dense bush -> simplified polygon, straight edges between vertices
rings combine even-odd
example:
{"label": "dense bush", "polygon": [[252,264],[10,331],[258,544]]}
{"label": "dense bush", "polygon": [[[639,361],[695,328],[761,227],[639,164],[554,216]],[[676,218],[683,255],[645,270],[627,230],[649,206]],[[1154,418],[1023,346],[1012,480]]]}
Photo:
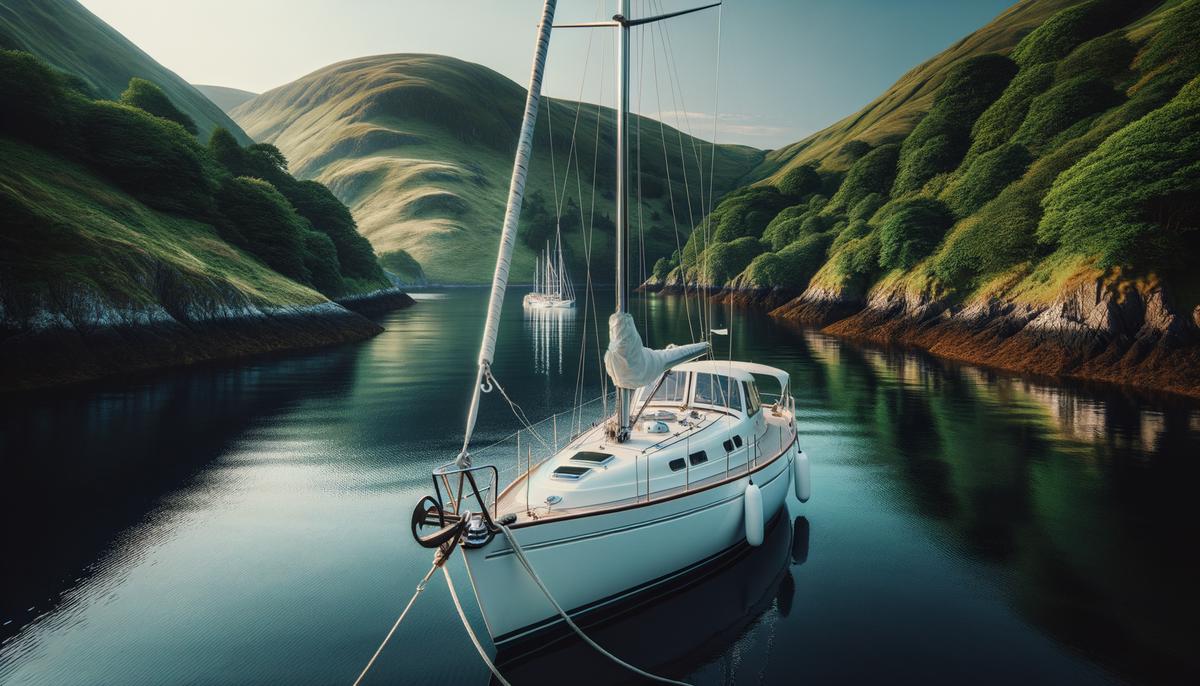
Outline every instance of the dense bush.
{"label": "dense bush", "polygon": [[286,196],[301,216],[308,220],[315,229],[328,237],[334,247],[340,273],[345,277],[366,280],[380,280],[384,277],[371,243],[357,229],[357,225],[347,207],[339,201],[327,187],[315,181],[300,181],[290,186]]}
{"label": "dense bush", "polygon": [[776,215],[793,200],[772,186],[758,186],[739,189],[726,196],[713,211],[710,217],[710,235],[714,241],[729,242],[742,237],[759,237],[767,225]]}
{"label": "dense bush", "polygon": [[782,250],[758,255],[750,264],[747,271],[750,284],[762,287],[769,286],[800,290],[804,288],[826,260],[827,251],[831,238],[830,233],[807,235],[789,245]]}
{"label": "dense bush", "polygon": [[127,88],[120,96],[120,103],[138,108],[152,115],[160,117],[176,123],[183,127],[189,134],[196,135],[198,130],[192,118],[178,109],[158,86],[151,82],[134,76],[130,81]]}
{"label": "dense bush", "polygon": [[917,198],[900,202],[881,227],[879,232],[880,242],[879,266],[885,269],[909,269],[923,258],[931,254],[953,222],[953,216],[947,207],[939,201],[926,198]]}
{"label": "dense bush", "polygon": [[0,107],[0,134],[10,135],[36,142],[48,142],[65,135],[63,129],[66,123],[67,96],[57,75],[44,63],[28,53],[16,51],[0,50],[0,91],[3,95],[3,103]]}
{"label": "dense bush", "polygon": [[939,89],[931,108],[901,145],[898,170],[892,193],[897,196],[918,190],[936,174],[954,169],[962,159],[970,144],[970,135],[974,122],[1001,94],[1017,72],[1017,66],[1008,58],[995,54],[986,54],[961,61],[952,69]]}
{"label": "dense bush", "polygon": [[879,271],[879,261],[881,246],[880,235],[878,231],[871,231],[863,236],[846,241],[834,258],[837,272],[849,279],[861,283],[871,280]]}
{"label": "dense bush", "polygon": [[1136,59],[1135,66],[1143,72],[1152,72],[1170,63],[1183,62],[1179,66],[1189,72],[1188,77],[1194,76],[1200,68],[1200,50],[1197,50],[1196,37],[1200,35],[1200,0],[1187,0],[1164,15],[1154,35]]}
{"label": "dense bush", "polygon": [[822,190],[822,179],[812,164],[803,164],[788,170],[776,185],[780,192],[788,196],[799,199]]}
{"label": "dense bush", "polygon": [[844,245],[850,241],[867,235],[873,230],[872,226],[865,220],[856,219],[849,222],[846,226],[835,232],[835,236],[829,248],[830,254],[834,254],[840,251]]}
{"label": "dense bush", "polygon": [[1012,53],[1013,59],[1023,67],[1030,65],[1057,61],[1066,56],[1079,45],[1088,39],[1122,26],[1141,13],[1158,4],[1158,0],[1090,0],[1062,10],[1048,19],[1021,40]]}
{"label": "dense bush", "polygon": [[950,184],[943,195],[944,200],[957,216],[964,217],[976,211],[1024,173],[1033,159],[1027,148],[1019,143],[1008,143],[982,154],[972,160],[963,173]]}
{"label": "dense bush", "polygon": [[339,268],[337,251],[331,239],[325,234],[311,230],[304,230],[303,235],[303,244],[304,252],[303,263],[310,275],[309,283],[320,292],[332,295],[339,295],[344,289],[343,277]]}
{"label": "dense bush", "polygon": [[972,144],[968,154],[968,158],[981,154],[1007,142],[1014,136],[1025,119],[1033,99],[1048,89],[1054,82],[1056,66],[1052,63],[1024,66],[997,100],[982,113],[972,128]]}
{"label": "dense bush", "polygon": [[134,107],[106,101],[92,101],[79,106],[79,127],[82,140],[82,154],[84,161],[111,181],[151,207],[198,218],[206,218],[211,214],[214,183],[211,171],[206,170],[207,157],[198,142],[179,125],[156,117]]}
{"label": "dense bush", "polygon": [[1133,264],[1179,264],[1195,259],[1200,227],[1200,96],[1200,76],[1189,83],[1172,101],[1107,138],[1099,147],[1057,178],[1043,202],[1045,212],[1038,227],[1039,238],[1080,254],[1099,256],[1102,265]]}
{"label": "dense bush", "polygon": [[1097,78],[1108,78],[1120,73],[1129,67],[1136,53],[1134,45],[1122,32],[1117,31],[1090,40],[1082,44],[1056,64],[1056,78],[1061,81],[1082,76]]}
{"label": "dense bush", "polygon": [[1084,118],[1109,108],[1117,103],[1121,97],[1106,80],[1081,76],[1057,84],[1049,90],[1033,99],[1025,119],[1013,139],[1035,149],[1050,143],[1056,136]]}
{"label": "dense bush", "polygon": [[387,270],[394,274],[405,284],[417,284],[424,283],[426,278],[422,268],[418,261],[406,251],[401,249],[387,252],[382,254],[379,259],[380,264]]}
{"label": "dense bush", "polygon": [[842,145],[837,154],[838,158],[849,164],[853,163],[860,159],[872,150],[872,145],[862,140],[854,139]]}
{"label": "dense bush", "polygon": [[244,242],[241,246],[273,269],[288,277],[306,284],[312,284],[312,275],[306,264],[305,236],[310,230],[307,222],[296,213],[286,199],[268,182],[256,178],[237,177],[225,179],[217,194],[218,208],[223,220],[223,235],[239,235]]}
{"label": "dense bush", "polygon": [[1041,195],[1032,188],[1015,185],[1004,190],[997,199],[961,223],[946,240],[943,248],[937,255],[934,262],[934,273],[946,284],[957,287],[967,287],[985,276],[996,273],[1035,256],[1037,247],[1035,228],[1041,213],[1039,199]]}
{"label": "dense bush", "polygon": [[868,194],[852,206],[848,214],[848,218],[851,222],[858,221],[868,221],[882,207],[885,202],[884,196],[877,192]]}
{"label": "dense bush", "polygon": [[743,271],[757,255],[762,254],[767,247],[763,241],[752,237],[743,237],[730,242],[714,242],[701,257],[700,266],[705,283],[713,285],[723,285]]}
{"label": "dense bush", "polygon": [[801,215],[789,218],[781,222],[773,222],[763,234],[764,241],[768,242],[772,250],[778,251],[800,238],[806,236],[824,232],[830,219],[810,210]]}
{"label": "dense bush", "polygon": [[887,195],[890,191],[896,176],[900,145],[890,144],[881,146],[869,152],[851,166],[837,192],[831,199],[831,208],[835,210],[843,210],[854,206],[862,199],[872,194]]}

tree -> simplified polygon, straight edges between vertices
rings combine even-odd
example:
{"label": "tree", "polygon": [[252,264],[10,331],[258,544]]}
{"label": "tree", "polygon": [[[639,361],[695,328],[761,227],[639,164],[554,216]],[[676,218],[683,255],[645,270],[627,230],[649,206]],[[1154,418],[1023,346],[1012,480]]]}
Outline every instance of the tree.
{"label": "tree", "polygon": [[196,135],[198,130],[192,118],[178,109],[157,85],[147,80],[134,76],[130,81],[127,88],[120,96],[120,103],[138,108],[152,115],[179,123],[189,134]]}

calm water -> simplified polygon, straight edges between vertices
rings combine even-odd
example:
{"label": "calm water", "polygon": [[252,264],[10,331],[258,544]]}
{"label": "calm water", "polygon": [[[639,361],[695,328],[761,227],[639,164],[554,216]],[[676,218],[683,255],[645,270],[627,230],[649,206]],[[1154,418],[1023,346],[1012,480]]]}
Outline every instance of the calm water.
{"label": "calm water", "polygon": [[[637,664],[697,683],[1180,683],[1200,680],[1196,543],[1200,405],[1184,401],[1023,380],[899,351],[865,349],[746,313],[731,322],[736,354],[790,370],[800,410],[801,445],[812,458],[813,497],[770,531],[764,545],[692,585],[594,632],[600,641]],[[127,382],[0,399],[0,478],[5,534],[0,622],[0,682],[19,684],[346,684],[354,678],[430,563],[406,530],[411,507],[428,489],[428,470],[456,453],[485,297],[481,289],[422,295],[417,307],[385,317],[386,334],[364,343],[307,354],[166,373]],[[586,397],[597,396],[595,331],[581,312],[551,322],[526,321],[518,305],[508,308],[495,370],[510,393],[535,419],[570,405],[585,337]],[[488,683],[488,673],[470,647],[441,580],[435,579],[378,663],[369,683]],[[570,643],[506,668],[521,683],[605,683],[625,678],[589,651]],[[652,342],[688,341],[686,312],[679,300],[654,298],[637,305],[653,313]],[[494,393],[486,399],[479,442],[499,438],[517,426]],[[460,559],[451,562],[461,591],[467,586]]]}

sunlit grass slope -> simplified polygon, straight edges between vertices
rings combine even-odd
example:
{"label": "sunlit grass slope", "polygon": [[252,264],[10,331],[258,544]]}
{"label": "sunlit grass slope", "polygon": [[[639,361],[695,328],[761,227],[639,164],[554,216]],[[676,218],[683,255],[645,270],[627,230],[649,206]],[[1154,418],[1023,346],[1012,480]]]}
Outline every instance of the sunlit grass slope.
{"label": "sunlit grass slope", "polygon": [[231,302],[230,295],[258,306],[292,306],[326,302],[324,295],[285,277],[223,240],[212,226],[154,210],[86,169],[58,156],[0,136],[0,202],[6,225],[0,237],[0,270],[7,278],[4,288],[10,317],[29,314],[11,310],[44,308],[70,317],[74,302],[97,299],[113,307],[137,310],[161,305],[169,310],[173,304],[163,301],[162,283],[170,281],[181,302]]}
{"label": "sunlit grass slope", "polygon": [[59,70],[75,76],[97,97],[115,100],[126,88],[131,78],[139,77],[156,83],[179,108],[196,122],[202,141],[218,126],[229,130],[244,144],[252,142],[220,108],[175,74],[161,65],[118,32],[90,12],[75,0],[0,0],[0,49],[21,50],[32,53]]}
{"label": "sunlit grass slope", "polygon": [[[486,67],[443,56],[404,54],[368,57],[335,64],[258,97],[234,109],[233,116],[255,139],[277,145],[288,156],[294,174],[325,183],[351,208],[359,226],[385,261],[392,251],[405,250],[419,262],[432,282],[481,283],[490,280],[524,99],[524,88]],[[567,188],[563,223],[569,258],[579,270],[585,252],[579,212],[589,227],[594,200],[595,225],[593,266],[599,280],[610,280],[614,176],[612,111],[584,104],[578,118],[576,151],[572,156],[569,144],[576,117],[576,103],[546,99],[539,120],[514,273],[516,279],[530,279],[535,253],[553,233],[554,177],[551,173],[551,128],[560,189],[569,156],[583,173],[578,187],[574,170]],[[636,253],[644,243],[646,265],[676,249],[673,211],[682,242],[703,212],[708,197],[700,198],[700,155],[707,176],[712,146],[643,118],[633,125],[635,138],[640,127],[643,212],[632,218]],[[747,173],[762,162],[763,152],[743,146],[718,146],[713,181],[717,197],[748,179]],[[672,177],[668,185],[664,161],[664,139]],[[593,178],[598,192],[592,196]]]}
{"label": "sunlit grass slope", "polygon": [[259,94],[239,89],[213,85],[193,84],[194,87],[222,110],[227,113],[242,104],[256,97]]}

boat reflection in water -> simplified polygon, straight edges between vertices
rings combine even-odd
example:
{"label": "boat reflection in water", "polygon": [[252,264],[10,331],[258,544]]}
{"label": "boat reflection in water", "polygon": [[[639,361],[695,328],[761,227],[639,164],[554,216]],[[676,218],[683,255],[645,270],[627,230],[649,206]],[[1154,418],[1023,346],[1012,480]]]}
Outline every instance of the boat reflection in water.
{"label": "boat reflection in water", "polygon": [[536,374],[561,376],[565,370],[572,370],[578,363],[578,353],[573,353],[564,362],[564,348],[569,345],[577,345],[577,337],[575,333],[575,309],[551,307],[541,308],[523,307],[526,334],[532,339],[532,349],[534,353],[534,370]]}
{"label": "boat reflection in water", "polygon": [[[760,622],[773,623],[791,613],[795,585],[790,569],[793,564],[802,564],[808,557],[809,522],[802,516],[792,521],[786,509],[769,524],[762,545],[754,549],[744,543],[686,578],[681,578],[671,590],[655,589],[650,596],[633,597],[599,617],[589,617],[581,626],[594,641],[622,659],[652,673],[679,679],[724,655]],[[497,668],[514,684],[544,684],[549,674],[570,674],[571,684],[611,684],[635,681],[639,678],[603,657],[564,627],[557,637],[543,638],[537,642],[504,646],[497,655]]]}

